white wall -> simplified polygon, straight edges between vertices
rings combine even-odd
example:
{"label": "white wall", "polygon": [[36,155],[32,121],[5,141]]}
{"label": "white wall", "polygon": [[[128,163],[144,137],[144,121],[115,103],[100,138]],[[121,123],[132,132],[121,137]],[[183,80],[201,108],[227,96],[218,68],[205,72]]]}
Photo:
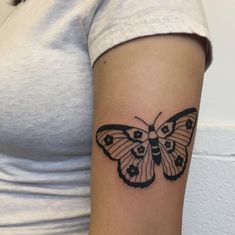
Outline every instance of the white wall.
{"label": "white wall", "polygon": [[[183,230],[183,235],[235,235],[235,96],[234,92],[235,84],[235,67],[234,63],[235,51],[235,29],[234,25],[235,19],[235,0],[229,0],[224,1],[218,0],[202,0],[204,5],[214,46],[214,60],[212,66],[205,75],[205,79],[201,107],[200,119],[195,146],[194,154],[192,162],[186,194],[184,211]],[[13,8],[6,5],[6,0],[0,0],[0,24]]]}
{"label": "white wall", "polygon": [[212,65],[205,75],[205,79],[201,106],[199,126],[196,139],[194,153],[190,171],[185,201],[183,227],[183,235],[235,235],[235,95],[234,91],[235,85],[235,29],[234,25],[235,19],[235,0],[229,0],[223,1],[219,0],[202,0],[207,18],[213,42],[214,50],[214,60]]}
{"label": "white wall", "polygon": [[235,20],[235,0],[229,0],[224,1],[218,0],[202,0],[207,17],[214,47],[214,57],[213,66],[206,72],[201,109],[201,122],[206,123],[229,125],[235,125],[235,94],[234,90],[235,86],[235,67],[234,63],[235,59],[235,28],[234,24]]}

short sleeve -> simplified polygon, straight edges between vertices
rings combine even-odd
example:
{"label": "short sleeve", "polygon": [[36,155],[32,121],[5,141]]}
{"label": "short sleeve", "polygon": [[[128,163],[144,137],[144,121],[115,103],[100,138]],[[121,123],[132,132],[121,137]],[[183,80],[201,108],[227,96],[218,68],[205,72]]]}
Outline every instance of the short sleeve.
{"label": "short sleeve", "polygon": [[93,17],[88,36],[88,48],[91,62],[91,66],[93,66],[96,60],[105,52],[111,48],[130,40],[141,37],[160,34],[177,33],[182,33],[195,34],[205,39],[206,45],[205,51],[206,55],[206,60],[205,71],[209,67],[212,61],[212,45],[207,23],[201,1],[199,0],[140,0],[101,0]]}

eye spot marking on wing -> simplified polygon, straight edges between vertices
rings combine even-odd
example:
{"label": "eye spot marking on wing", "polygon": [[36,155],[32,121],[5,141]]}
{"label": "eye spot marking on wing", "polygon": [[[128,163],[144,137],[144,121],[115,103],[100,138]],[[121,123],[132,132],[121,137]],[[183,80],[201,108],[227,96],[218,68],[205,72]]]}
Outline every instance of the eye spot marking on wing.
{"label": "eye spot marking on wing", "polygon": [[137,176],[139,174],[139,170],[138,167],[134,166],[135,165],[130,165],[127,169],[127,173],[128,173],[130,177]]}
{"label": "eye spot marking on wing", "polygon": [[175,142],[171,140],[161,140],[161,142],[165,147],[168,153],[172,153],[175,149]]}
{"label": "eye spot marking on wing", "polygon": [[139,139],[141,139],[143,134],[141,131],[135,131],[134,134],[134,138]]}
{"label": "eye spot marking on wing", "polygon": [[166,141],[165,143],[165,147],[168,149],[171,148],[171,142],[170,141]]}
{"label": "eye spot marking on wing", "polygon": [[145,151],[145,147],[142,145],[137,148],[138,153],[144,153]]}
{"label": "eye spot marking on wing", "polygon": [[161,129],[164,134],[168,133],[169,131],[169,127],[166,125],[161,128]]}
{"label": "eye spot marking on wing", "polygon": [[143,159],[145,155],[144,155],[146,148],[142,145],[141,145],[135,149],[132,149],[131,152],[134,156],[135,158],[139,159]]}
{"label": "eye spot marking on wing", "polygon": [[175,164],[176,166],[180,166],[180,168],[183,164],[184,159],[180,156],[178,155],[176,159],[175,160]]}
{"label": "eye spot marking on wing", "polygon": [[105,145],[108,146],[112,144],[113,144],[113,137],[110,135],[106,135],[106,137],[104,139]]}
{"label": "eye spot marking on wing", "polygon": [[186,129],[189,130],[191,130],[193,126],[193,121],[190,119],[188,119],[185,124],[186,125]]}

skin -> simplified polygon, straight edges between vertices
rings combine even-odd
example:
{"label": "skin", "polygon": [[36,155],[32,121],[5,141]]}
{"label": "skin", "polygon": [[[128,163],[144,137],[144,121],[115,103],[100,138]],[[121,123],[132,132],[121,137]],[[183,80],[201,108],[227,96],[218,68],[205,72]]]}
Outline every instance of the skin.
{"label": "skin", "polygon": [[117,162],[111,161],[96,144],[95,137],[97,128],[103,125],[112,123],[129,125],[146,129],[145,125],[132,117],[137,116],[141,117],[150,124],[161,110],[162,114],[157,120],[156,127],[160,125],[175,114],[189,107],[195,107],[198,111],[200,101],[205,65],[204,41],[200,37],[181,34],[173,34],[142,37],[119,45],[104,53],[96,62],[93,69],[94,81],[94,118],[92,160],[91,191],[91,222],[89,235],[181,235],[182,212],[185,190],[193,145],[193,140],[188,148],[189,156],[187,167],[183,175],[175,181],[166,180],[163,174],[162,166],[155,166],[156,179],[152,184],[143,189],[131,187],[124,183],[117,173]]}

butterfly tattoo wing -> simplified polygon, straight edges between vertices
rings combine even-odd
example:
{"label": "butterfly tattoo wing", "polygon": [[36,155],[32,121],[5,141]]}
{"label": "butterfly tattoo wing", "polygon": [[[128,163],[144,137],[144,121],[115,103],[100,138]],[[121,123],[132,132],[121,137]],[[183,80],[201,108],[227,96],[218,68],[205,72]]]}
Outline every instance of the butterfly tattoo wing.
{"label": "butterfly tattoo wing", "polygon": [[159,146],[161,153],[161,162],[163,167],[163,171],[166,178],[170,180],[175,180],[183,174],[187,164],[188,158],[188,154],[187,147],[191,142],[194,131],[196,125],[197,117],[197,111],[194,107],[183,111],[177,114],[172,117],[159,127],[157,134],[159,142]]}
{"label": "butterfly tattoo wing", "polygon": [[96,140],[97,144],[101,147],[103,151],[111,160],[118,161],[118,168],[117,168],[119,175],[123,180],[127,184],[134,187],[146,187],[154,181],[155,177],[154,166],[154,162],[152,158],[151,150],[150,145],[148,139],[148,132],[141,129],[129,126],[121,125],[105,125],[100,127],[97,131],[96,136]]}

